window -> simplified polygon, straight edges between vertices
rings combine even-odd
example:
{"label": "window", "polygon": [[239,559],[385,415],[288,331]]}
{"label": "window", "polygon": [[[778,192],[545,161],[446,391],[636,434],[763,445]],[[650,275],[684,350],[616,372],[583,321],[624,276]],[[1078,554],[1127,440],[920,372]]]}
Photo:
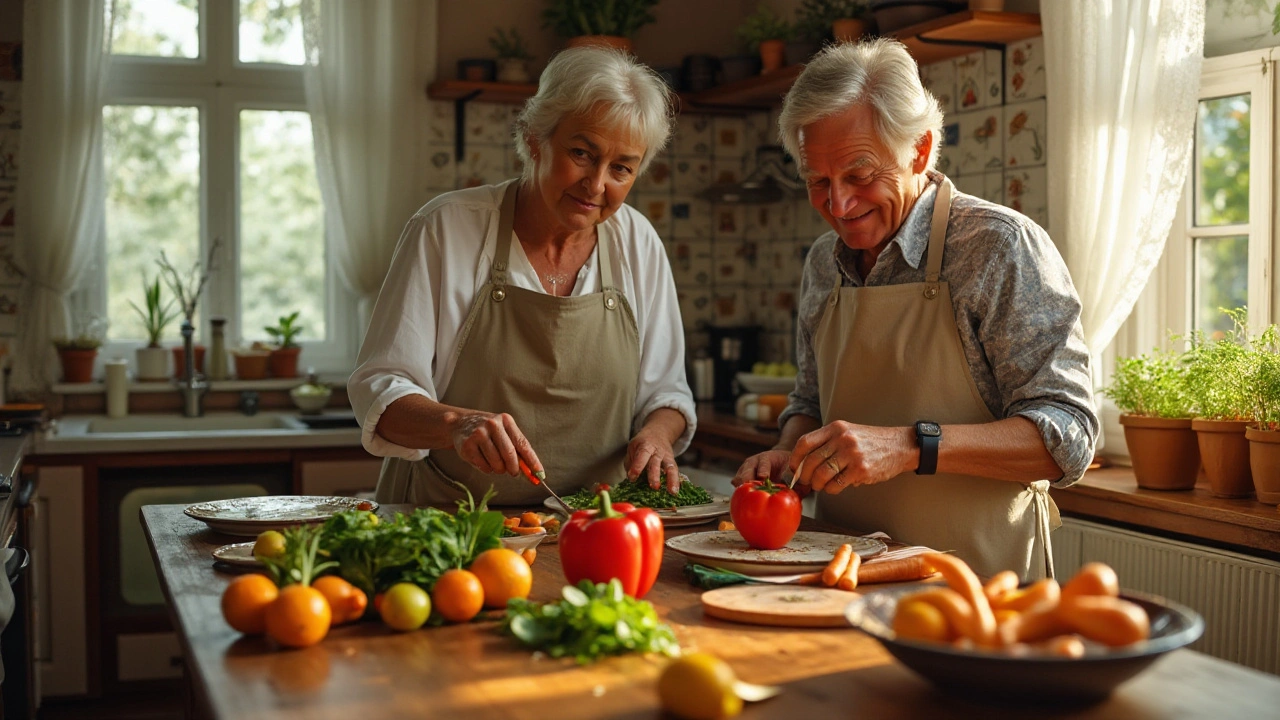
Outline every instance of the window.
{"label": "window", "polygon": [[[226,316],[229,346],[268,339],[263,327],[298,309],[304,363],[323,371],[349,371],[355,355],[354,301],[341,285],[329,259],[313,152],[311,125],[303,94],[301,0],[115,0],[111,67],[104,110],[103,158],[106,182],[105,245],[96,268],[78,296],[86,314],[104,314],[110,319],[107,352],[126,356],[145,339],[144,327],[129,303],[142,304],[142,278],[155,279],[161,251],[181,271],[206,260],[214,239],[220,242],[214,268],[198,311],[197,341],[208,343],[210,316]],[[176,323],[165,332],[165,345],[181,342]]]}

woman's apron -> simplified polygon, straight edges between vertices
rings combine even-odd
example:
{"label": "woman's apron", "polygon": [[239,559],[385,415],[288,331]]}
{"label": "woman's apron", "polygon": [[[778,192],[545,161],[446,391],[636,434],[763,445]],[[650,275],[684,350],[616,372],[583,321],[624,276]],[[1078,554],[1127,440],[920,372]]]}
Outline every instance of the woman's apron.
{"label": "woman's apron", "polygon": [[[952,182],[944,177],[936,196],[926,260],[926,282],[872,287],[835,287],[814,336],[823,424],[841,420],[857,424],[887,427],[911,426],[923,419],[943,424],[981,424],[995,420],[975,387],[960,341],[948,284],[939,280],[952,195]],[[1028,580],[1053,575],[1049,532],[1061,524],[1057,509],[1049,496],[1047,479],[1025,484],[949,473],[921,477],[909,472],[882,483],[845,489],[837,495],[818,493],[817,517],[859,531],[884,531],[896,540],[954,552],[985,577],[1009,568]]]}
{"label": "woman's apron", "polygon": [[[462,328],[455,372],[440,402],[447,405],[511,415],[542,461],[549,485],[562,495],[598,482],[613,484],[625,477],[625,455],[631,432],[640,368],[639,334],[630,305],[614,282],[610,240],[606,224],[597,225],[597,260],[602,280],[601,292],[562,298],[507,284],[517,183],[509,183],[501,205],[495,254],[488,281],[479,291]],[[433,449],[425,460],[415,462],[394,458],[385,459],[375,495],[380,502],[447,504],[464,496],[448,479],[461,482],[478,498],[492,485],[498,492],[493,505],[526,505],[542,503],[549,494],[521,476],[482,473],[451,449]]]}

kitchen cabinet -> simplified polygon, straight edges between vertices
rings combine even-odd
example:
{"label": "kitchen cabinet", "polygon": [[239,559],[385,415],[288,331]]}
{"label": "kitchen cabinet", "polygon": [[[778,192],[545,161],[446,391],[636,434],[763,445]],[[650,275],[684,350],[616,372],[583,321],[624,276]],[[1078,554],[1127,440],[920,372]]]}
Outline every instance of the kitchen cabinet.
{"label": "kitchen cabinet", "polygon": [[61,695],[82,695],[89,691],[87,623],[85,581],[84,469],[76,466],[39,467],[36,474],[38,484],[32,504],[30,581],[32,592],[37,697]]}
{"label": "kitchen cabinet", "polygon": [[372,497],[382,465],[382,459],[369,457],[348,459],[352,453],[346,453],[342,456],[328,457],[311,454],[298,459],[299,493],[305,495],[354,497]]}

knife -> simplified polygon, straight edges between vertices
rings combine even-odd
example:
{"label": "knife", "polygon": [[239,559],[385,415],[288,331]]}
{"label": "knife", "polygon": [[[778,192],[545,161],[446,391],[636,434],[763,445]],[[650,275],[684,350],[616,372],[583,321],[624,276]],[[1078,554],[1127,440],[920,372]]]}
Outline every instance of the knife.
{"label": "knife", "polygon": [[542,486],[566,512],[567,516],[572,516],[574,510],[563,501],[558,495],[545,481],[545,471],[533,472],[523,459],[519,459],[519,466],[522,472],[525,476],[532,484]]}
{"label": "knife", "polygon": [[807,456],[802,459],[791,479],[788,485],[788,489],[793,489],[795,483],[802,471],[804,466],[804,462],[807,458]]}

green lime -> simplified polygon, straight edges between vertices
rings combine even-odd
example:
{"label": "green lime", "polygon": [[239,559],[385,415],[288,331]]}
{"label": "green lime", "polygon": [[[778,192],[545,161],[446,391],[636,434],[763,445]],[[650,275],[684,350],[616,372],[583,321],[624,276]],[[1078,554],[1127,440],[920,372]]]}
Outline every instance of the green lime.
{"label": "green lime", "polygon": [[415,584],[409,583],[398,583],[387,590],[383,597],[379,610],[384,623],[393,629],[401,631],[415,630],[421,627],[429,617],[431,609],[431,601],[427,592]]}

